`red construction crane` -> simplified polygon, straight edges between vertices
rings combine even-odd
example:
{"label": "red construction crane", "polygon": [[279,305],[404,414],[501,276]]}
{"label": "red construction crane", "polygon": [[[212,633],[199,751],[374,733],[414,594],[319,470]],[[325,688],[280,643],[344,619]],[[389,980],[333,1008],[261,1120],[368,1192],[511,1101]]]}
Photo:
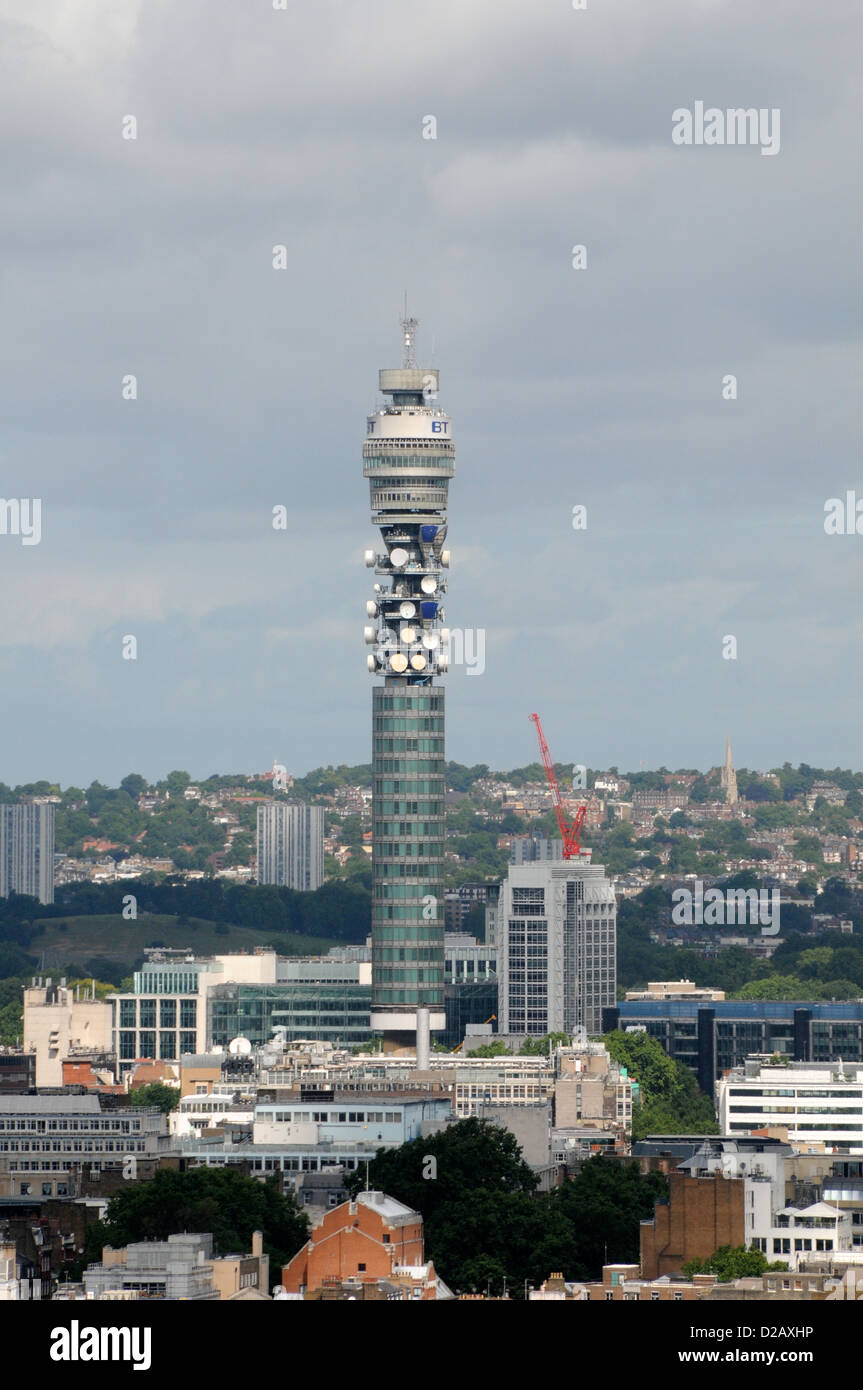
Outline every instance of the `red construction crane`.
{"label": "red construction crane", "polygon": [[567,860],[580,857],[580,836],[587,809],[587,805],[580,805],[572,822],[568,823],[554,767],[542,728],[539,715],[533,712],[530,717],[536,726],[541,754],[563,843],[563,858]]}

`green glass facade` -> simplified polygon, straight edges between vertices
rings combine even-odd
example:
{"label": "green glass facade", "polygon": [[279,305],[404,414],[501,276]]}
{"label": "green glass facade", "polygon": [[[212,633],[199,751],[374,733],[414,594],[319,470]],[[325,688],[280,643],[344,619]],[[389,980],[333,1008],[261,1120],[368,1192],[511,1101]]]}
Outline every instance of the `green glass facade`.
{"label": "green glass facade", "polygon": [[275,1028],[284,1028],[287,1042],[313,1038],[341,1046],[364,1044],[370,1040],[370,986],[344,981],[326,983],[230,984],[214,987],[207,999],[209,1045],[226,1047],[233,1038],[243,1035],[257,1048],[271,1040]]}
{"label": "green glass facade", "polygon": [[372,985],[374,1010],[398,1012],[423,1006],[444,1009],[444,902],[443,877],[445,794],[445,765],[444,742],[445,698],[443,688],[389,681],[373,691],[373,823]]}

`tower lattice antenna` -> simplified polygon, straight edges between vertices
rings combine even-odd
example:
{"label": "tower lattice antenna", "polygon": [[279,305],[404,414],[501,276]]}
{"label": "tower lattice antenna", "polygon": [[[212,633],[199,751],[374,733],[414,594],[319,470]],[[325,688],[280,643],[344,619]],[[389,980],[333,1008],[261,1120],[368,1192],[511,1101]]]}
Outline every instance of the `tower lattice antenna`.
{"label": "tower lattice antenna", "polygon": [[405,313],[401,320],[401,324],[403,332],[403,346],[404,350],[403,363],[403,368],[416,368],[415,342],[418,320],[407,315],[407,304],[405,295]]}

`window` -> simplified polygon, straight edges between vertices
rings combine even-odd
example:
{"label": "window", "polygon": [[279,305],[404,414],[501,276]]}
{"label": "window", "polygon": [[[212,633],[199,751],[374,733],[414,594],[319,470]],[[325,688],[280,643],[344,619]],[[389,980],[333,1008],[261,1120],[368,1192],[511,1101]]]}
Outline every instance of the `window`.
{"label": "window", "polygon": [[390,1243],[390,1235],[385,1233],[383,1236],[383,1243],[387,1244]]}
{"label": "window", "polygon": [[358,1263],[358,1272],[366,1272],[366,1263]]}

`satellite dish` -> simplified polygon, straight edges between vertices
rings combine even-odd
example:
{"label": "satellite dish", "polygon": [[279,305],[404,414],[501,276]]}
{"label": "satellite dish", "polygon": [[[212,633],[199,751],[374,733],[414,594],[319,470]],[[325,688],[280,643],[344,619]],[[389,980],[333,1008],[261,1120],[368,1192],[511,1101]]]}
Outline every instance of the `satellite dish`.
{"label": "satellite dish", "polygon": [[398,673],[404,672],[408,665],[408,660],[406,656],[399,652],[397,652],[390,657],[390,665],[391,669]]}
{"label": "satellite dish", "polygon": [[419,671],[425,669],[427,662],[426,657],[419,652],[411,657],[410,662],[412,669]]}
{"label": "satellite dish", "polygon": [[421,588],[424,593],[429,594],[436,592],[437,588],[437,581],[432,576],[426,575],[421,582]]}
{"label": "satellite dish", "polygon": [[416,613],[416,607],[412,602],[406,601],[400,604],[399,612],[401,617],[404,619],[412,619]]}
{"label": "satellite dish", "polygon": [[365,643],[370,645],[376,642],[377,638],[377,631],[375,627],[370,625],[366,625],[363,630]]}
{"label": "satellite dish", "polygon": [[395,547],[390,554],[390,560],[393,567],[400,568],[406,564],[409,558],[408,552],[400,547]]}
{"label": "satellite dish", "polygon": [[405,626],[401,628],[400,639],[401,641],[408,644],[413,644],[417,639],[417,633],[413,627]]}
{"label": "satellite dish", "polygon": [[377,663],[376,659],[374,655],[369,655],[367,658],[367,667],[370,672],[374,672],[377,667]]}
{"label": "satellite dish", "polygon": [[373,601],[367,601],[366,606],[366,613],[368,617],[375,617],[378,612],[378,604]]}
{"label": "satellite dish", "polygon": [[427,650],[432,651],[436,649],[439,645],[440,638],[437,632],[431,631],[423,633],[422,644]]}
{"label": "satellite dish", "polygon": [[229,1053],[234,1056],[247,1056],[251,1054],[252,1050],[252,1044],[248,1039],[242,1036],[238,1036],[231,1040],[228,1046]]}

